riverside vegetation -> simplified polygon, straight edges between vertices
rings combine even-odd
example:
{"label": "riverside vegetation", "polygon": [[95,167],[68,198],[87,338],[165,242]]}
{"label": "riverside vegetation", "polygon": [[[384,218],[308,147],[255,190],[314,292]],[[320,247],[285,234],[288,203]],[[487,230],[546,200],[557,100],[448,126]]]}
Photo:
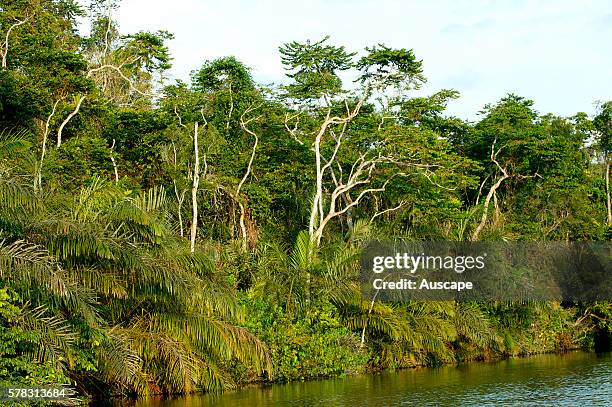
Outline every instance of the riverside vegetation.
{"label": "riverside vegetation", "polygon": [[0,5],[0,267],[0,386],[70,383],[84,396],[177,394],[228,389],[248,383],[299,380],[390,368],[425,366],[579,348],[609,349],[612,325],[611,303],[505,302],[369,303],[359,293],[359,254],[368,239],[458,240],[608,240],[612,233],[609,180],[612,127],[612,102],[600,103],[595,118],[580,112],[569,118],[535,112],[532,101],[512,94],[484,107],[476,124],[445,115],[446,104],[460,95],[446,88],[426,97],[413,94],[427,80],[415,51],[377,45],[355,54],[325,38],[315,42],[290,42],[278,49],[289,78],[285,86],[264,86],[254,82],[250,70],[233,56],[204,62],[187,83],[163,80],[172,60],[166,44],[172,34],[162,31],[121,35],[111,17],[115,2],[93,1],[87,11],[92,27],[87,37],[77,31],[76,20],[86,12],[71,0],[1,0]]}

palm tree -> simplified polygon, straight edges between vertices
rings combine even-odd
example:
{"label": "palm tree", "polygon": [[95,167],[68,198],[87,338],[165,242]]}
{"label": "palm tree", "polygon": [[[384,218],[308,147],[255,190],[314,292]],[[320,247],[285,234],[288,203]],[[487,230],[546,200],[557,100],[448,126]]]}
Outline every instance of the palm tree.
{"label": "palm tree", "polygon": [[[216,266],[214,253],[204,247],[194,255],[168,233],[165,192],[160,188],[154,188],[137,195],[130,195],[115,186],[95,178],[90,185],[73,198],[54,195],[34,197],[41,201],[38,205],[22,205],[35,195],[9,181],[3,193],[11,198],[0,202],[0,225],[12,222],[16,226],[10,230],[2,227],[5,238],[0,245],[1,278],[19,291],[31,310],[30,315],[44,322],[50,338],[53,330],[57,340],[41,343],[41,352],[46,355],[65,353],[59,360],[70,361],[70,341],[59,342],[60,338],[80,337],[91,345],[95,370],[80,369],[69,363],[62,364],[69,374],[84,390],[94,383],[104,382],[110,385],[109,391],[144,395],[157,392],[173,393],[229,388],[235,384],[225,368],[229,361],[236,360],[257,372],[271,374],[271,361],[266,347],[255,337],[239,325],[243,319],[242,311],[226,278]],[[56,343],[55,353],[42,348]],[[30,323],[31,328],[40,330],[43,324]],[[15,210],[22,212],[19,216],[11,217]]]}

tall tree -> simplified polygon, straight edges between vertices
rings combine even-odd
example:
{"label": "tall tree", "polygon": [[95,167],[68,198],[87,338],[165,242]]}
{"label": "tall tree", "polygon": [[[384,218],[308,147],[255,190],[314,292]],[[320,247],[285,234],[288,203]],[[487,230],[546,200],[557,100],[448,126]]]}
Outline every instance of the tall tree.
{"label": "tall tree", "polygon": [[593,123],[598,133],[597,141],[599,149],[603,155],[606,196],[607,218],[608,226],[612,226],[612,205],[610,187],[610,173],[612,149],[612,102],[611,100],[600,105],[599,112],[594,119]]}

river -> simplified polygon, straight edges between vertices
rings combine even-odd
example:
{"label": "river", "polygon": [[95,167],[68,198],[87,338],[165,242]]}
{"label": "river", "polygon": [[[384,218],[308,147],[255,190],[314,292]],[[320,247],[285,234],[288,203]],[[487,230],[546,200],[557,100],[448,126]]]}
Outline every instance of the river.
{"label": "river", "polygon": [[550,354],[492,362],[476,362],[450,366],[392,371],[374,375],[363,375],[332,379],[247,388],[220,394],[207,394],[163,400],[159,399],[137,402],[115,401],[112,406],[165,407],[308,406],[438,406],[442,405],[491,406],[612,406],[612,354],[600,354],[581,352],[571,352],[563,355]]}

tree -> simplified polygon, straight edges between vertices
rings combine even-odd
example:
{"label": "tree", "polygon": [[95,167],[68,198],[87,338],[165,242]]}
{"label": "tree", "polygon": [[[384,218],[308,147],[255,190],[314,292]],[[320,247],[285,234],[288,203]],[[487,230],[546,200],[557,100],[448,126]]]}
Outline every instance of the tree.
{"label": "tree", "polygon": [[[555,236],[560,239],[567,239],[569,235],[579,237],[600,235],[597,227],[588,227],[593,215],[590,207],[591,183],[588,174],[588,159],[584,146],[590,132],[579,119],[570,120],[550,115],[540,115],[532,108],[533,102],[515,95],[509,95],[496,104],[485,106],[485,116],[464,135],[460,147],[472,158],[480,162],[483,170],[480,175],[480,185],[469,199],[474,207],[482,203],[482,212],[480,220],[471,234],[472,241],[479,239],[490,219],[489,208],[492,202],[494,209],[492,230],[503,231],[506,224],[506,232],[549,239]],[[503,211],[506,207],[509,212],[504,216]]]}
{"label": "tree", "polygon": [[[432,176],[431,164],[411,160],[394,153],[397,146],[393,139],[393,130],[385,129],[381,126],[370,132],[365,140],[360,140],[351,125],[361,113],[364,106],[376,93],[383,94],[390,89],[402,92],[418,86],[424,81],[421,64],[410,49],[393,50],[383,45],[365,49],[369,53],[357,61],[352,61],[355,54],[346,52],[344,48],[326,45],[327,37],[313,44],[290,43],[280,48],[283,62],[292,73],[288,74],[295,82],[287,86],[287,97],[299,100],[310,101],[323,98],[323,107],[310,107],[307,103],[305,112],[288,115],[285,124],[292,137],[301,144],[312,143],[315,164],[316,182],[311,206],[308,232],[313,242],[319,247],[325,229],[329,222],[353,210],[367,197],[385,191],[394,178],[407,176],[407,168],[419,168],[427,178]],[[359,70],[361,87],[353,96],[343,96],[338,72],[353,67]],[[297,122],[293,129],[289,124],[289,120],[298,120],[300,115],[315,117],[320,122],[314,126],[312,140],[301,140]],[[389,111],[393,106],[382,106],[381,111]],[[324,184],[329,181],[333,182],[329,190]]]}
{"label": "tree", "polygon": [[612,102],[610,101],[602,104],[598,114],[593,120],[593,124],[598,133],[598,137],[597,141],[599,149],[603,155],[604,168],[605,173],[604,175],[605,181],[606,197],[607,219],[608,226],[612,226],[612,205],[610,187],[610,170],[611,162],[610,157],[612,150]]}

